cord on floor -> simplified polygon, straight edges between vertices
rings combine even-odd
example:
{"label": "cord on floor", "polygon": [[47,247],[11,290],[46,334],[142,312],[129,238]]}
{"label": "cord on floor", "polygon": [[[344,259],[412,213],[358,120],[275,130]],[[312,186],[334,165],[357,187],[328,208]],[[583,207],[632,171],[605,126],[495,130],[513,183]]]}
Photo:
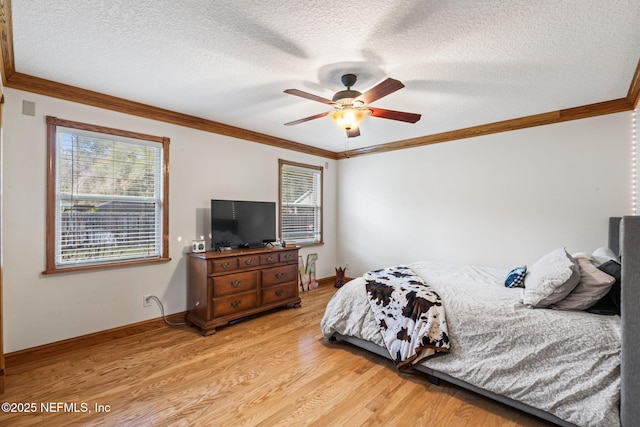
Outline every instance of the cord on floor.
{"label": "cord on floor", "polygon": [[166,318],[163,305],[161,301],[156,296],[152,295],[148,297],[147,296],[147,300],[152,299],[156,301],[160,308],[164,322],[168,325],[173,326],[178,326],[187,325],[187,323],[185,322],[178,322],[180,323],[171,322]]}

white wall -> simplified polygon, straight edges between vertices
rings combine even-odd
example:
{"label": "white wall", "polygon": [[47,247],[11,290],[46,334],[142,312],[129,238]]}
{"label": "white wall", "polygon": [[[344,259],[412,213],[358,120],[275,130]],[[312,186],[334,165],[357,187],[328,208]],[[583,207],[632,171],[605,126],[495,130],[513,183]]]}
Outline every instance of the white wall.
{"label": "white wall", "polygon": [[632,113],[621,113],[380,154],[357,157],[338,162],[338,264],[349,264],[347,276],[354,277],[370,269],[428,259],[510,268],[523,264],[530,264],[552,249],[565,246],[569,252],[590,251],[607,244],[607,217],[632,214],[631,187]]}
{"label": "white wall", "polygon": [[[336,201],[336,161],[204,132],[10,89],[5,89],[4,128],[4,179],[3,233],[4,265],[4,329],[5,351],[10,352],[158,317],[161,313],[155,304],[144,309],[142,305],[143,294],[154,294],[162,300],[167,314],[186,311],[186,258],[192,239],[209,233],[209,200],[213,198],[278,201],[278,158],[320,166],[329,165],[324,174],[324,245],[305,248],[300,252],[304,259],[308,253],[318,253],[317,278],[335,275]],[[86,272],[46,275],[41,274],[45,267],[46,115],[170,138],[170,258],[170,263]],[[36,117],[22,115],[22,100],[36,102]]]}

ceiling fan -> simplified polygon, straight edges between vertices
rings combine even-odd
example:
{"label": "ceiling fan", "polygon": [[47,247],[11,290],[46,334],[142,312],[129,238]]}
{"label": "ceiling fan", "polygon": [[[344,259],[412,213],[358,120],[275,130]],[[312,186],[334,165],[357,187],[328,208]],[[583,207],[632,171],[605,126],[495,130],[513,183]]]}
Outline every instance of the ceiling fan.
{"label": "ceiling fan", "polygon": [[286,127],[330,115],[337,125],[346,131],[348,137],[356,137],[360,135],[359,124],[367,115],[411,123],[415,123],[422,118],[420,114],[403,112],[372,107],[367,105],[404,87],[400,81],[388,78],[364,93],[350,89],[357,82],[357,76],[353,74],[345,74],[340,79],[347,89],[337,92],[331,100],[296,89],[288,89],[283,92],[333,106],[334,110],[318,114],[290,122],[285,123]]}

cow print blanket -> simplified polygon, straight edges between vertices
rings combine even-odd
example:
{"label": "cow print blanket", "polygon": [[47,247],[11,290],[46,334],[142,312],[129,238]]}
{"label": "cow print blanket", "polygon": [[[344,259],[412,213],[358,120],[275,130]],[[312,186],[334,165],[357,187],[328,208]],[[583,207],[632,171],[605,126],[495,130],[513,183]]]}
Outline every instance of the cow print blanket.
{"label": "cow print blanket", "polygon": [[399,369],[409,369],[420,360],[440,352],[448,352],[450,346],[444,309],[440,297],[418,276],[413,273],[411,269],[405,266],[396,266],[365,273],[366,288],[369,302],[383,337],[386,347]]}

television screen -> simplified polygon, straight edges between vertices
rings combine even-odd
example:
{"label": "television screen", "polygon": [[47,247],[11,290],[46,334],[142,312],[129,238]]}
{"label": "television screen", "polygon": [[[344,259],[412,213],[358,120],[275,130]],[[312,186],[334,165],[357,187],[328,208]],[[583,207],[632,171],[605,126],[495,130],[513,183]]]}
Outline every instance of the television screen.
{"label": "television screen", "polygon": [[240,201],[211,199],[211,225],[212,245],[214,249],[221,247],[262,247],[265,243],[276,241],[276,206],[275,202]]}

